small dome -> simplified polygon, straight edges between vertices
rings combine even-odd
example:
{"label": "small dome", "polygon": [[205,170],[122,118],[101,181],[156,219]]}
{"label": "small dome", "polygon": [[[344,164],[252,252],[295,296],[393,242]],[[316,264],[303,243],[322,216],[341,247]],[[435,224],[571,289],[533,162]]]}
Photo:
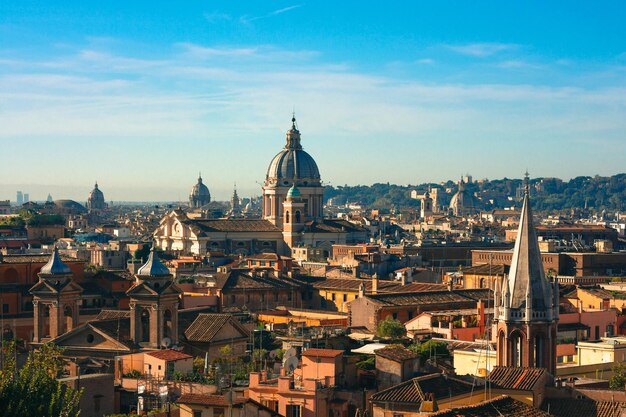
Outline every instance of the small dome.
{"label": "small dome", "polygon": [[268,168],[266,178],[267,182],[275,182],[283,185],[294,182],[295,179],[301,183],[310,181],[314,183],[319,183],[320,179],[320,175],[318,167],[314,159],[306,152],[302,148],[300,141],[300,133],[295,125],[295,117],[292,120],[292,127],[287,133],[287,142],[284,149],[279,152],[272,160]]}
{"label": "small dome", "polygon": [[296,198],[301,197],[301,193],[297,186],[295,184],[288,190],[287,197],[290,198]]}
{"label": "small dome", "polygon": [[153,244],[152,248],[147,261],[143,266],[139,268],[137,272],[137,276],[144,278],[159,277],[167,277],[171,275],[169,270],[160,260],[156,252],[156,244]]}
{"label": "small dome", "polygon": [[40,270],[40,274],[48,276],[49,275],[67,275],[72,273],[71,269],[61,259],[57,248],[55,247],[50,259]]}

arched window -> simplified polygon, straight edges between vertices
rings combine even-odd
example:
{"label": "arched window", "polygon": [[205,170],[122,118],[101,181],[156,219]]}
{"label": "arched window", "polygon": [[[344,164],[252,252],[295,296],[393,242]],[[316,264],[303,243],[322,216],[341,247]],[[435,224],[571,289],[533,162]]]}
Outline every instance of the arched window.
{"label": "arched window", "polygon": [[140,316],[140,325],[141,323],[140,330],[141,328],[140,341],[143,342],[150,342],[150,312],[146,309],[142,309]]}
{"label": "arched window", "polygon": [[524,353],[523,351],[524,335],[520,332],[517,331],[512,334],[510,339],[511,347],[511,357],[507,366],[522,367],[522,358]]}
{"label": "arched window", "polygon": [[295,222],[297,223],[301,223],[301,215],[300,211],[296,211],[295,216]]}
{"label": "arched window", "polygon": [[13,339],[14,335],[13,331],[8,325],[3,329],[2,334],[2,339],[6,341],[9,341]]}
{"label": "arched window", "polygon": [[6,270],[2,278],[2,283],[17,283],[19,278],[19,276],[18,271],[14,268],[8,268],[10,269]]}
{"label": "arched window", "polygon": [[50,337],[50,308],[49,304],[44,306],[43,315],[43,320],[42,333],[43,337]]}
{"label": "arched window", "polygon": [[506,366],[505,357],[506,352],[505,349],[505,342],[506,340],[504,331],[500,331],[498,335],[498,339],[497,341],[498,345],[497,348],[498,352],[500,352],[498,363],[499,366]]}
{"label": "arched window", "polygon": [[73,311],[71,307],[67,305],[64,307],[63,314],[64,318],[65,330],[66,332],[72,330],[73,328]]}
{"label": "arched window", "polygon": [[290,215],[289,211],[286,211],[285,215],[285,219],[286,223],[289,223],[290,221]]}
{"label": "arched window", "polygon": [[480,288],[485,288],[485,278],[480,278],[479,284]]}
{"label": "arched window", "polygon": [[172,314],[170,310],[165,310],[163,316],[163,336],[171,338],[172,336]]}
{"label": "arched window", "polygon": [[535,338],[534,349],[535,367],[545,367],[544,360],[544,356],[545,340],[543,335],[536,335]]}

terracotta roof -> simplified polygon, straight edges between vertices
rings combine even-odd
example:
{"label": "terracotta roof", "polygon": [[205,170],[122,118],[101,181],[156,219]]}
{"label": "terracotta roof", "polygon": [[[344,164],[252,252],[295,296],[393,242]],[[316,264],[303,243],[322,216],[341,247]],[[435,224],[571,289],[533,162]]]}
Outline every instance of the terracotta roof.
{"label": "terracotta roof", "polygon": [[343,354],[343,350],[327,349],[323,349],[311,348],[306,350],[302,354],[302,356],[313,357],[333,358]]}
{"label": "terracotta roof", "polygon": [[610,300],[616,297],[612,294],[610,292],[600,288],[579,287],[578,290],[580,290],[588,293],[604,300]]}
{"label": "terracotta roof", "polygon": [[391,360],[395,361],[400,362],[417,358],[419,355],[411,350],[398,346],[388,346],[383,348],[375,350],[374,353],[378,356]]}
{"label": "terracotta roof", "polygon": [[548,374],[547,370],[543,368],[505,367],[507,366],[495,366],[489,376],[489,380],[493,384],[504,389],[525,390],[534,390],[537,384],[541,382],[543,376]]}
{"label": "terracotta roof", "polygon": [[257,219],[203,219],[201,220],[184,220],[183,223],[188,223],[199,228],[201,231],[209,233],[214,232],[248,232],[252,231],[259,232],[280,232],[280,229],[267,220]]}
{"label": "terracotta roof", "polygon": [[219,273],[214,275],[217,288],[224,290],[232,290],[243,289],[247,290],[262,289],[268,290],[277,289],[290,289],[299,288],[302,284],[301,282],[287,278],[279,278],[269,275],[265,276],[249,274],[247,270],[232,270],[227,273]]}
{"label": "terracotta roof", "polygon": [[435,399],[442,398],[447,398],[471,392],[472,388],[472,384],[461,380],[436,373],[411,379],[389,388],[378,392],[371,397],[370,401],[373,403],[395,403],[408,404],[412,406],[418,406],[424,399],[426,394],[433,394]]}
{"label": "terracotta roof", "polygon": [[248,333],[246,329],[236,320],[229,314],[203,313],[198,315],[191,325],[185,330],[184,334],[186,339],[191,342],[210,343],[228,322],[241,333],[241,337],[247,337]]}
{"label": "terracotta roof", "polygon": [[[490,400],[485,401],[469,406],[456,407],[429,415],[435,417],[500,417],[504,416],[509,417],[549,417],[552,415],[529,405],[516,400],[508,396],[501,396]],[[587,417],[587,414],[576,414],[576,416],[583,416]]]}
{"label": "terracotta roof", "polygon": [[576,417],[580,416],[591,417],[621,417],[626,410],[626,402],[612,401],[597,401],[589,399],[578,399],[568,398],[566,399],[546,399],[541,407],[544,410],[549,410],[550,414],[556,417]]}
{"label": "terracotta roof", "polygon": [[400,293],[367,295],[366,297],[383,305],[394,306],[421,306],[431,304],[445,304],[478,301],[479,300],[486,300],[490,297],[494,297],[489,289],[478,289],[476,290],[433,291],[417,293]]}
{"label": "terracotta roof", "polygon": [[498,264],[491,264],[491,265],[487,263],[473,266],[462,269],[463,274],[473,275],[471,274],[480,275],[491,275],[495,276],[498,275],[502,275],[509,272],[510,266],[506,265]]}
{"label": "terracotta roof", "polygon": [[[3,256],[2,263],[22,264],[31,263],[40,263],[45,265],[50,259],[50,254],[34,255],[13,255],[9,254]],[[61,255],[60,258],[64,263],[73,262],[84,262],[74,258]]]}
{"label": "terracotta roof", "polygon": [[173,349],[168,349],[164,350],[160,350],[146,353],[153,357],[161,360],[170,361],[174,361],[193,358],[191,356]]}
{"label": "terracotta roof", "polygon": [[342,233],[353,232],[365,232],[364,228],[360,226],[345,220],[321,219],[322,220],[310,221],[305,224],[304,233]]}
{"label": "terracotta roof", "polygon": [[95,318],[96,321],[107,320],[122,318],[130,318],[130,310],[113,310],[103,309]]}
{"label": "terracotta roof", "polygon": [[[365,284],[365,292],[372,292],[372,279],[334,278],[328,278],[313,284],[314,288],[323,289],[358,292],[361,284]],[[440,284],[422,283],[413,283],[402,286],[398,281],[378,280],[378,286],[377,293],[401,293],[414,292],[437,291],[445,290],[445,286]]]}
{"label": "terracotta roof", "polygon": [[[227,397],[222,395],[194,394],[184,394],[178,398],[177,403],[188,404],[204,405],[209,406],[217,406],[221,407],[231,405]],[[246,398],[233,398],[233,405],[238,405],[242,404],[246,402]]]}

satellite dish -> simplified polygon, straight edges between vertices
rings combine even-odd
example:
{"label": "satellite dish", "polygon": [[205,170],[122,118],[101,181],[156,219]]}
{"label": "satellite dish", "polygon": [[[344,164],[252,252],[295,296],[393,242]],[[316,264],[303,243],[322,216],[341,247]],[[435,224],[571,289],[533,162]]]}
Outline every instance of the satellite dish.
{"label": "satellite dish", "polygon": [[293,374],[294,370],[298,367],[299,361],[299,359],[295,356],[290,356],[285,362],[284,367],[286,370],[288,374]]}
{"label": "satellite dish", "polygon": [[161,347],[166,348],[170,347],[172,343],[171,339],[168,337],[166,337],[161,340]]}

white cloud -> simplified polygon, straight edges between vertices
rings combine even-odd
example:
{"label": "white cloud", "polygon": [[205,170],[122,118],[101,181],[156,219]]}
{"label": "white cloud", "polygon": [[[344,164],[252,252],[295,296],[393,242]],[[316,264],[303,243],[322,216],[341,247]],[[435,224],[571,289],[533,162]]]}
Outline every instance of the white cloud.
{"label": "white cloud", "polygon": [[240,17],[240,22],[244,24],[248,24],[254,21],[268,18],[274,16],[279,15],[298,8],[304,6],[304,4],[298,4],[278,9],[270,12],[263,15],[257,16],[251,16],[245,15]]}
{"label": "white cloud", "polygon": [[460,54],[469,56],[482,58],[494,55],[506,51],[517,49],[519,46],[515,44],[497,43],[469,43],[471,44],[453,45],[445,45],[447,49]]}

